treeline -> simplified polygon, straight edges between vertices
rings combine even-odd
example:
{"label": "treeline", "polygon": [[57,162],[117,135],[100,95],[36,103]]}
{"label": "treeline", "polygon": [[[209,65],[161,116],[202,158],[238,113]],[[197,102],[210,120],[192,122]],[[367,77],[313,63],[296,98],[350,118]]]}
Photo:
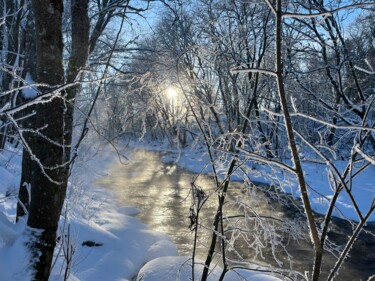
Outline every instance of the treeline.
{"label": "treeline", "polygon": [[[132,56],[133,61],[124,67],[124,71],[140,74],[138,82],[117,81],[108,90],[109,96],[113,96],[116,102],[107,127],[116,130],[132,132],[141,126],[154,137],[167,137],[171,143],[186,145],[200,136],[200,130],[196,122],[200,122],[206,135],[219,146],[223,139],[239,138],[239,132],[244,131],[241,136],[246,138],[250,149],[262,151],[268,157],[288,157],[285,131],[283,127],[282,112],[275,79],[272,75],[274,70],[275,40],[274,16],[266,3],[241,3],[237,1],[196,1],[192,3],[174,3],[165,9],[153,30],[154,34],[137,42],[138,52]],[[373,10],[353,7],[328,16],[323,12],[337,9],[340,3],[331,3],[328,8],[319,1],[311,1],[307,4],[285,2],[285,11],[298,14],[323,13],[319,16],[307,18],[301,17],[283,18],[282,37],[283,80],[288,93],[288,102],[295,129],[309,141],[334,157],[348,157],[356,134],[355,128],[363,126],[371,127],[374,119],[373,101],[374,87],[373,71],[375,50],[372,42],[374,37]],[[375,147],[374,137],[370,134],[364,140],[363,146],[372,151]],[[168,97],[167,92],[172,86],[179,94],[172,100]],[[119,100],[124,100],[123,109],[119,110]]]}

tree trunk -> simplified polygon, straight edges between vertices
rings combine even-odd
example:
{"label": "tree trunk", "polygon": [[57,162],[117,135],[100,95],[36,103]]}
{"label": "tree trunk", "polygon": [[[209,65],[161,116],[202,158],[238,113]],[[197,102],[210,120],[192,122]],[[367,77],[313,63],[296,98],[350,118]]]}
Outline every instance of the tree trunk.
{"label": "tree trunk", "polygon": [[[28,119],[28,127],[36,131],[25,135],[27,153],[23,156],[22,175],[22,182],[31,183],[31,199],[29,207],[29,215],[27,223],[31,229],[30,233],[33,237],[29,245],[33,255],[37,256],[37,252],[42,253],[34,266],[35,270],[34,280],[48,280],[51,268],[58,224],[66,195],[67,183],[69,175],[74,106],[75,99],[79,86],[69,88],[64,92],[58,91],[52,92],[60,85],[64,83],[63,52],[62,25],[63,2],[58,0],[33,0],[32,5],[35,19],[36,39],[36,56],[37,82],[50,85],[39,90],[43,96],[42,102],[31,107],[37,113]],[[84,66],[88,58],[89,36],[88,0],[77,0],[72,2],[72,51],[67,72],[68,83],[76,80],[79,69]],[[20,193],[20,199],[25,200],[25,188]]]}
{"label": "tree trunk", "polygon": [[292,120],[289,111],[286,94],[284,83],[283,72],[282,45],[282,26],[283,22],[282,15],[283,15],[282,8],[282,0],[276,0],[276,10],[275,17],[276,15],[275,30],[275,48],[276,52],[275,57],[278,93],[280,101],[281,108],[283,112],[284,122],[290,149],[295,172],[298,182],[305,213],[310,232],[311,239],[315,249],[315,256],[312,280],[314,281],[318,281],[320,273],[323,253],[323,246],[321,244],[311,205],[309,200],[307,186],[305,179],[297,146]]}
{"label": "tree trunk", "polygon": [[22,173],[21,177],[19,190],[18,194],[18,198],[16,214],[16,221],[19,221],[19,219],[27,214],[29,209],[29,192],[28,188],[31,184],[32,183],[28,182],[32,177],[35,164],[33,160],[31,159],[29,154],[27,150],[23,148],[22,161]]}
{"label": "tree trunk", "polygon": [[[26,28],[23,35],[24,39],[23,41],[24,45],[22,46],[25,56],[23,65],[24,65],[23,77],[25,77],[27,72],[31,76],[32,80],[36,80],[36,46],[35,27],[34,16],[32,12],[32,6],[29,1],[26,8],[29,12],[27,18]],[[31,159],[29,151],[23,147],[22,172],[18,197],[16,221],[27,214],[29,206],[29,194],[26,186],[32,183],[27,181],[32,178],[32,173],[35,162]],[[22,118],[32,113],[29,107],[25,109],[16,116],[16,120],[21,120],[18,125],[23,128],[31,128],[31,126],[29,118]],[[29,101],[21,94],[19,94],[16,103],[19,104]],[[28,142],[30,137],[30,133],[26,132],[21,136]]]}
{"label": "tree trunk", "polygon": [[[30,134],[27,145],[36,163],[31,167],[23,167],[22,175],[31,185],[31,199],[29,209],[28,225],[31,229],[32,238],[29,245],[33,254],[37,255],[38,250],[41,254],[39,259],[34,266],[35,270],[34,280],[48,280],[54,251],[58,223],[65,197],[68,173],[68,166],[63,164],[67,161],[63,144],[64,134],[64,122],[63,117],[65,108],[64,101],[61,97],[61,93],[57,92],[51,95],[55,96],[48,101],[48,97],[43,98],[46,102],[40,103],[32,107],[36,114],[29,119],[31,128],[40,132]],[[64,84],[63,51],[62,24],[63,2],[56,0],[32,0],[32,6],[35,18],[37,61],[36,65],[37,73],[37,82],[48,84],[51,87],[39,88],[41,94],[48,94],[59,85]],[[33,169],[31,173],[25,170]],[[25,156],[22,160],[27,160]]]}
{"label": "tree trunk", "polygon": [[[67,72],[67,83],[72,83],[79,80],[82,75],[79,71],[86,65],[89,54],[89,36],[90,24],[88,14],[88,0],[73,0],[71,4],[72,28],[71,41],[72,39],[71,52]],[[81,86],[78,84],[66,89],[65,95],[66,101],[66,111],[64,117],[65,121],[64,126],[65,124],[64,133],[65,131],[64,142],[67,147],[66,152],[70,158],[71,149],[69,148],[72,142],[74,109],[75,100]]]}

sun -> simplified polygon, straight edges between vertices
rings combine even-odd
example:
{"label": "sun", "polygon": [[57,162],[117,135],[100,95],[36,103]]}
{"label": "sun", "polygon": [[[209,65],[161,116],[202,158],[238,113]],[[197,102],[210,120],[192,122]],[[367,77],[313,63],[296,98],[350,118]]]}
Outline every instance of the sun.
{"label": "sun", "polygon": [[176,98],[178,94],[176,90],[174,88],[170,87],[168,89],[167,87],[166,93],[168,97],[168,98],[172,99]]}

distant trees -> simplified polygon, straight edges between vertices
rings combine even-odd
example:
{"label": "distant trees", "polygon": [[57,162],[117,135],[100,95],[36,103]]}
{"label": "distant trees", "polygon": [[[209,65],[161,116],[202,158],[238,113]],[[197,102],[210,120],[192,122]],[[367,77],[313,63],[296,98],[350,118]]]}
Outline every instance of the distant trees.
{"label": "distant trees", "polygon": [[[15,103],[14,99],[17,95],[17,88],[22,85],[22,80],[13,78],[17,76],[24,78],[26,76],[21,74],[25,63],[25,58],[24,56],[26,39],[25,24],[27,21],[27,6],[25,1],[6,0],[0,3],[1,23],[0,27],[1,31],[0,39],[1,53],[1,73],[0,71],[1,82],[0,87],[2,94],[0,98],[0,109],[8,103]],[[0,150],[4,148],[6,138],[9,136],[8,131],[11,127],[8,120],[6,120],[5,116],[0,116]]]}

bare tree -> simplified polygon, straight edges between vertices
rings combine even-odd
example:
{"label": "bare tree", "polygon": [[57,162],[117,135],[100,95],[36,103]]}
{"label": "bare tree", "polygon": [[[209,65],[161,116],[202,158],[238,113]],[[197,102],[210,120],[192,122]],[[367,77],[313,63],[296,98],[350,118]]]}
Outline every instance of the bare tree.
{"label": "bare tree", "polygon": [[[291,24],[287,19],[296,18],[300,22],[321,16],[332,25],[327,28],[330,32],[340,32],[332,14],[337,11],[371,4],[369,3],[361,3],[357,5],[327,9],[323,7],[323,3],[311,2],[306,6],[301,4],[303,11],[288,12],[288,6],[280,0],[274,5],[269,1],[265,1],[275,16],[275,31],[276,35],[275,44],[276,48],[275,61],[275,70],[269,70],[268,73],[276,78],[284,123],[294,166],[290,167],[298,180],[301,197],[310,232],[312,242],[315,250],[314,267],[312,273],[312,280],[319,280],[320,276],[323,257],[326,247],[333,209],[337,208],[336,203],[340,194],[345,193],[349,196],[358,216],[358,223],[340,254],[328,277],[328,281],[334,278],[353,244],[375,208],[373,202],[368,210],[360,210],[353,194],[353,178],[370,165],[373,160],[367,153],[363,151],[365,142],[371,139],[370,135],[373,127],[367,125],[367,121],[368,113],[373,110],[373,98],[365,96],[357,78],[357,74],[353,68],[352,61],[348,60],[349,72],[355,82],[357,96],[356,100],[359,105],[353,112],[363,120],[357,125],[352,124],[345,127],[355,139],[351,154],[348,160],[348,167],[341,173],[333,161],[319,147],[312,144],[296,126],[294,116],[301,116],[307,120],[313,120],[320,124],[325,124],[333,129],[338,128],[336,118],[331,122],[327,122],[300,112],[297,105],[288,101],[288,93],[286,89],[285,69],[284,48],[284,24]],[[326,163],[330,172],[330,181],[334,181],[333,196],[329,201],[329,206],[321,230],[317,223],[317,220],[311,207],[311,203],[308,195],[311,191],[308,186],[301,163],[302,158],[298,150],[300,143],[309,147]],[[315,38],[319,38],[324,55],[326,66],[326,74],[333,86],[337,86],[337,91],[343,89],[334,80],[332,73],[335,69],[330,68],[326,51],[324,51],[327,46],[320,31],[312,26],[315,31]],[[330,33],[330,37],[334,46],[338,44],[337,39],[343,46],[343,50],[347,52],[342,35],[335,36]],[[354,100],[350,102],[347,94],[340,93],[340,97],[344,100],[347,106],[355,104]],[[354,171],[351,164],[360,160],[364,160],[359,170]],[[246,72],[261,71],[255,68],[244,70]],[[335,111],[336,116],[342,119],[345,117]],[[336,53],[336,58],[340,60],[340,55]],[[310,94],[317,97],[311,89]],[[327,106],[322,100],[316,100]],[[318,10],[314,14],[313,10]],[[336,46],[335,50],[339,52]],[[334,107],[330,107],[332,111]]]}
{"label": "bare tree", "polygon": [[[17,89],[20,85],[20,79],[16,79],[16,77],[20,77],[25,78],[25,73],[22,73],[24,61],[23,57],[25,49],[25,38],[26,34],[24,27],[27,15],[26,5],[25,1],[8,0],[0,2],[0,11],[2,19],[0,41],[2,53],[1,54],[1,70],[0,74],[1,82],[1,91],[8,94],[3,94],[0,98],[0,107],[4,106],[8,103],[14,103],[14,99],[17,95]],[[3,149],[8,135],[8,131],[11,127],[9,121],[3,116],[1,117],[0,134],[0,149]]]}
{"label": "bare tree", "polygon": [[[87,126],[88,118],[101,91],[101,84],[97,89],[79,137],[77,143],[72,143],[74,119],[74,114],[77,96],[82,88],[81,83],[84,76],[89,54],[93,53],[100,37],[110,21],[115,17],[122,18],[121,31],[124,21],[126,12],[137,13],[144,11],[148,6],[148,1],[142,2],[140,8],[131,5],[129,1],[98,1],[94,3],[87,0],[74,0],[69,2],[49,0],[36,0],[31,2],[36,34],[36,75],[34,87],[38,87],[36,95],[5,111],[7,117],[17,129],[24,148],[24,154],[22,166],[22,175],[19,198],[18,218],[28,213],[27,222],[30,241],[29,248],[34,257],[32,266],[35,270],[34,280],[48,280],[56,241],[56,233],[66,194],[68,180],[78,147],[88,130]],[[70,42],[66,70],[64,66],[64,39],[69,38]],[[105,76],[108,72],[109,62],[116,47],[112,47],[104,70]],[[63,28],[63,16],[68,16],[70,20],[70,28]],[[91,33],[89,13],[90,9],[95,10]],[[64,6],[69,7],[70,12],[63,14]],[[120,33],[119,31],[114,45],[116,46]],[[26,188],[30,186],[30,198]],[[65,29],[69,32],[64,35]]]}

